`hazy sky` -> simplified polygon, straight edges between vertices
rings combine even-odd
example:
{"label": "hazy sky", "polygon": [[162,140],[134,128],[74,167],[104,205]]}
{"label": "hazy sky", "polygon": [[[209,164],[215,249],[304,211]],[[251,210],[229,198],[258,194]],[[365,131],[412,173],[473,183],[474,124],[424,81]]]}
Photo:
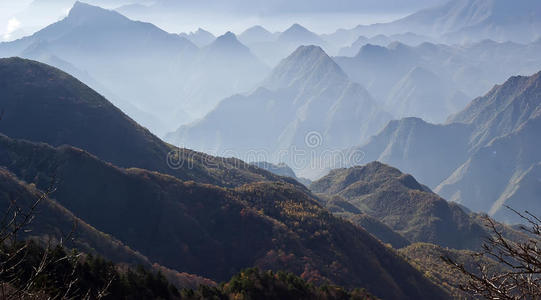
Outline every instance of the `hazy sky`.
{"label": "hazy sky", "polygon": [[[319,33],[325,33],[332,32],[339,28],[350,28],[360,24],[368,24],[393,20],[422,8],[441,3],[445,0],[281,0],[122,0],[86,0],[86,2],[111,8],[126,4],[138,3],[154,7],[148,11],[142,10],[137,13],[128,13],[129,17],[154,23],[166,30],[173,32],[191,31],[201,27],[217,34],[230,30],[238,33],[253,25],[262,25],[273,31],[283,30],[293,23],[299,23]],[[0,40],[11,40],[31,33],[65,16],[75,0],[0,0]],[[171,12],[168,17],[163,15],[163,11]]]}

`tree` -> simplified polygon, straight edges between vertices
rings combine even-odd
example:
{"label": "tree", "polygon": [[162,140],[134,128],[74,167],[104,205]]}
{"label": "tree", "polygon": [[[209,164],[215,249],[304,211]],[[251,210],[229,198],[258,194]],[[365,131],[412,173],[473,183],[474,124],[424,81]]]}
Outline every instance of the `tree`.
{"label": "tree", "polygon": [[523,219],[527,225],[521,225],[520,229],[525,235],[524,239],[519,241],[513,241],[506,239],[498,223],[488,217],[484,217],[491,234],[487,237],[481,251],[475,255],[489,258],[497,262],[502,267],[496,270],[478,262],[475,270],[469,269],[448,257],[441,257],[444,261],[461,272],[469,279],[468,283],[459,288],[475,297],[483,297],[489,299],[541,299],[541,249],[539,244],[541,236],[541,220],[527,211],[523,214],[511,208],[507,207]]}
{"label": "tree", "polygon": [[39,244],[33,241],[20,239],[30,231],[29,227],[35,219],[35,213],[40,203],[47,201],[49,195],[55,190],[51,187],[45,192],[38,196],[36,200],[24,207],[17,199],[9,199],[9,203],[0,220],[0,299],[100,299],[106,295],[111,283],[110,279],[99,291],[82,291],[78,286],[79,278],[78,270],[81,254],[75,251],[68,251],[64,243],[71,240],[75,229],[75,221],[72,231],[55,242],[48,241]]}

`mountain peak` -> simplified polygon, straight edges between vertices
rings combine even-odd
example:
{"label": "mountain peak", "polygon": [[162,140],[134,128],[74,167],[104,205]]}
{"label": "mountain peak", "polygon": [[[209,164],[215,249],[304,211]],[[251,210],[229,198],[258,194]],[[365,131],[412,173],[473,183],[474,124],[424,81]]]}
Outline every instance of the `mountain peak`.
{"label": "mountain peak", "polygon": [[102,23],[107,20],[128,20],[127,18],[117,12],[110,10],[104,9],[100,7],[91,5],[83,2],[77,1],[70,10],[68,15],[66,19],[71,22],[82,23],[89,21],[94,21]]}
{"label": "mountain peak", "polygon": [[386,47],[370,44],[366,44],[360,49],[356,57],[360,57],[364,56],[369,57],[375,57],[382,56],[388,53],[389,51]]}
{"label": "mountain peak", "polygon": [[249,28],[244,31],[243,34],[253,33],[262,34],[271,34],[269,31],[262,26],[261,25],[257,25]]}
{"label": "mountain peak", "polygon": [[220,35],[217,39],[217,41],[228,42],[238,42],[238,40],[235,34],[230,31],[227,32],[221,36]]}
{"label": "mountain peak", "polygon": [[310,31],[306,28],[297,23],[295,23],[285,31],[281,34],[284,35],[292,35],[296,36],[303,35],[313,35],[314,33]]}
{"label": "mountain peak", "polygon": [[[541,72],[528,76],[515,76],[511,77],[504,83],[496,86],[484,96],[475,99],[463,110],[450,118],[448,122],[469,123],[474,123],[484,128],[489,128],[486,123],[500,124],[500,128],[504,127],[500,118],[504,118],[509,132],[517,128],[524,122],[541,111],[541,101],[539,97],[533,96],[541,94]],[[523,109],[515,111],[517,107],[523,107]],[[508,117],[512,115],[513,119]],[[478,124],[484,124],[483,126]]]}
{"label": "mountain peak", "polygon": [[204,29],[199,27],[197,31],[196,30],[195,34],[208,34],[212,35],[209,31],[205,30]]}
{"label": "mountain peak", "polygon": [[305,46],[300,46],[289,56],[292,57],[303,57],[322,58],[330,58],[324,50],[319,46],[312,45],[309,45]]}
{"label": "mountain peak", "polygon": [[311,85],[315,86],[324,82],[331,84],[333,80],[347,81],[348,77],[338,65],[327,54],[321,47],[312,45],[308,46],[300,46],[290,55],[279,63],[267,80],[265,86],[270,89],[274,89],[286,87],[298,84]]}
{"label": "mountain peak", "polygon": [[269,41],[274,40],[274,35],[266,29],[263,27],[259,25],[248,28],[239,36],[239,39],[244,43],[250,44],[251,43],[256,43],[265,42]]}
{"label": "mountain peak", "polygon": [[210,45],[211,48],[216,49],[223,51],[243,51],[248,50],[247,47],[242,44],[237,38],[235,34],[229,31],[224,34],[216,38],[214,42]]}
{"label": "mountain peak", "polygon": [[323,43],[320,37],[299,24],[295,23],[292,26],[282,33],[280,35],[279,39],[283,42],[288,42],[301,43],[308,44],[306,43],[315,44],[319,44]]}
{"label": "mountain peak", "polygon": [[209,45],[205,48],[207,54],[217,55],[218,57],[222,57],[222,55],[227,54],[230,58],[233,57],[245,56],[247,55],[252,56],[250,49],[240,42],[235,34],[231,32],[226,32],[226,33],[218,37]]}

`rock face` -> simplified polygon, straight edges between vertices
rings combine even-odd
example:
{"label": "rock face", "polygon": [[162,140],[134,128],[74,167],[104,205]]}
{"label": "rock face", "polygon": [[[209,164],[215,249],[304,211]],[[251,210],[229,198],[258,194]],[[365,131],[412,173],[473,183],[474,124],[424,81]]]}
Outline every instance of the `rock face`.
{"label": "rock face", "polygon": [[512,222],[521,221],[512,213],[503,207],[509,205],[520,211],[527,209],[536,215],[540,215],[541,211],[533,204],[538,202],[536,194],[536,176],[541,156],[537,150],[540,145],[541,107],[541,72],[529,77],[521,76],[513,77],[503,84],[495,87],[487,94],[472,101],[466,109],[451,117],[446,125],[434,125],[415,119],[406,119],[391,122],[384,130],[359,149],[366,153],[366,159],[377,160],[392,164],[428,183],[439,194],[449,200],[458,202],[476,211],[487,212],[501,220]]}
{"label": "rock face", "polygon": [[[303,151],[314,150],[315,151],[334,150],[347,147],[359,139],[365,139],[382,128],[391,116],[380,108],[365,89],[359,85],[350,81],[344,72],[319,46],[302,46],[278,65],[258,90],[248,96],[237,95],[224,100],[202,120],[183,127],[168,136],[170,142],[207,152],[227,156],[231,155],[250,160],[249,154],[255,151],[264,152],[263,160],[271,162],[284,162],[298,170],[301,163],[290,157],[279,158],[285,151],[288,156],[293,148]],[[312,132],[317,140],[315,145],[308,145],[307,137]]]}

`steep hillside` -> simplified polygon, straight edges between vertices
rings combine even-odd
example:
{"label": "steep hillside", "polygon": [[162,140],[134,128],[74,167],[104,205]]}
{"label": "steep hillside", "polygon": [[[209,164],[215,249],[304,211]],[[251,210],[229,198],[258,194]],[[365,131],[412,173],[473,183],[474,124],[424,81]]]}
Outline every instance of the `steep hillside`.
{"label": "steep hillside", "polygon": [[100,95],[71,76],[47,65],[27,60],[14,58],[0,60],[0,87],[2,95],[0,99],[0,108],[4,113],[0,128],[1,132],[11,137],[46,143],[56,146],[66,144],[84,149],[106,161],[122,167],[137,167],[172,175],[184,180],[195,180],[199,182],[228,186],[240,185],[249,182],[265,180],[279,180],[277,176],[234,159],[222,159],[184,149],[177,149],[163,142],[129,118]]}
{"label": "steep hillside", "polygon": [[[187,273],[180,273],[156,264],[140,253],[133,250],[109,234],[104,233],[91,226],[53,199],[45,197],[43,192],[37,189],[34,184],[28,184],[20,180],[5,168],[0,167],[0,206],[3,212],[6,212],[15,205],[21,210],[18,222],[22,221],[23,214],[33,213],[33,220],[20,233],[19,238],[35,240],[39,243],[54,243],[63,238],[67,249],[75,249],[86,254],[105,258],[117,264],[134,266],[139,265],[156,272],[161,271],[177,288],[194,288],[201,284],[210,285],[213,281]],[[48,184],[44,182],[43,189],[55,189],[56,181],[52,180]],[[66,240],[70,234],[72,239]],[[36,205],[34,210],[31,208]]]}
{"label": "steep hillside", "polygon": [[311,185],[312,191],[329,195],[338,195],[364,213],[377,219],[402,235],[412,242],[428,242],[447,247],[458,249],[474,249],[479,248],[486,233],[484,227],[457,205],[446,201],[434,193],[428,188],[418,183],[411,175],[403,174],[399,170],[380,163],[374,162],[365,166],[346,169],[337,169]]}
{"label": "steep hillside", "polygon": [[452,268],[442,260],[442,257],[452,258],[455,262],[463,265],[469,270],[476,270],[479,263],[494,271],[500,271],[502,267],[494,261],[485,257],[475,256],[475,252],[464,250],[456,250],[445,248],[431,244],[423,243],[415,243],[398,251],[407,258],[418,270],[422,272],[435,283],[443,288],[456,299],[470,299],[471,296],[460,290],[460,285],[466,284],[469,279],[460,272]]}
{"label": "steep hillside", "polygon": [[541,113],[541,71],[531,76],[514,76],[510,78],[503,84],[496,86],[485,95],[474,99],[464,110],[449,118],[448,123],[462,123],[469,124],[475,129],[471,137],[471,147],[475,149],[483,146],[489,143],[492,139],[509,134],[518,129],[529,120]]}
{"label": "steep hillside", "polygon": [[504,206],[508,205],[521,212],[526,210],[535,215],[541,215],[541,210],[538,204],[539,177],[537,177],[541,156],[539,150],[541,143],[540,135],[541,125],[541,116],[536,116],[528,121],[517,130],[510,134],[494,139],[487,145],[474,152],[468,160],[436,188],[437,192],[448,199],[458,202],[476,211],[485,211],[501,220],[512,223],[523,222],[521,218]]}
{"label": "steep hillside", "polygon": [[[26,238],[35,238],[42,240],[47,238],[56,239],[66,238],[62,234],[69,234],[76,223],[76,228],[74,244],[68,246],[73,247],[90,254],[98,254],[117,262],[136,264],[151,265],[146,257],[132,250],[114,238],[103,233],[97,230],[80,219],[60,204],[53,200],[48,198],[43,198],[45,195],[34,186],[21,181],[13,174],[4,168],[0,168],[0,204],[3,212],[8,212],[10,205],[14,204],[26,213],[31,213],[33,205],[39,200],[35,210],[32,212],[36,215],[34,221],[26,228],[24,228],[22,235]],[[17,221],[22,221],[22,215]],[[51,186],[43,186],[48,189]],[[49,185],[54,184],[51,181]]]}
{"label": "steep hillside", "polygon": [[42,187],[54,176],[58,180],[57,190],[53,195],[58,202],[97,229],[111,234],[159,264],[179,271],[198,274],[218,281],[225,280],[241,269],[255,265],[264,269],[289,270],[312,282],[331,282],[349,287],[363,286],[378,296],[396,298],[428,298],[443,294],[397,255],[359,227],[335,217],[321,207],[309,193],[287,183],[255,183],[231,189],[180,181],[174,177],[137,169],[119,169],[81,150],[66,146],[54,148],[47,145],[15,140],[2,136],[0,140],[0,163],[23,179]]}

